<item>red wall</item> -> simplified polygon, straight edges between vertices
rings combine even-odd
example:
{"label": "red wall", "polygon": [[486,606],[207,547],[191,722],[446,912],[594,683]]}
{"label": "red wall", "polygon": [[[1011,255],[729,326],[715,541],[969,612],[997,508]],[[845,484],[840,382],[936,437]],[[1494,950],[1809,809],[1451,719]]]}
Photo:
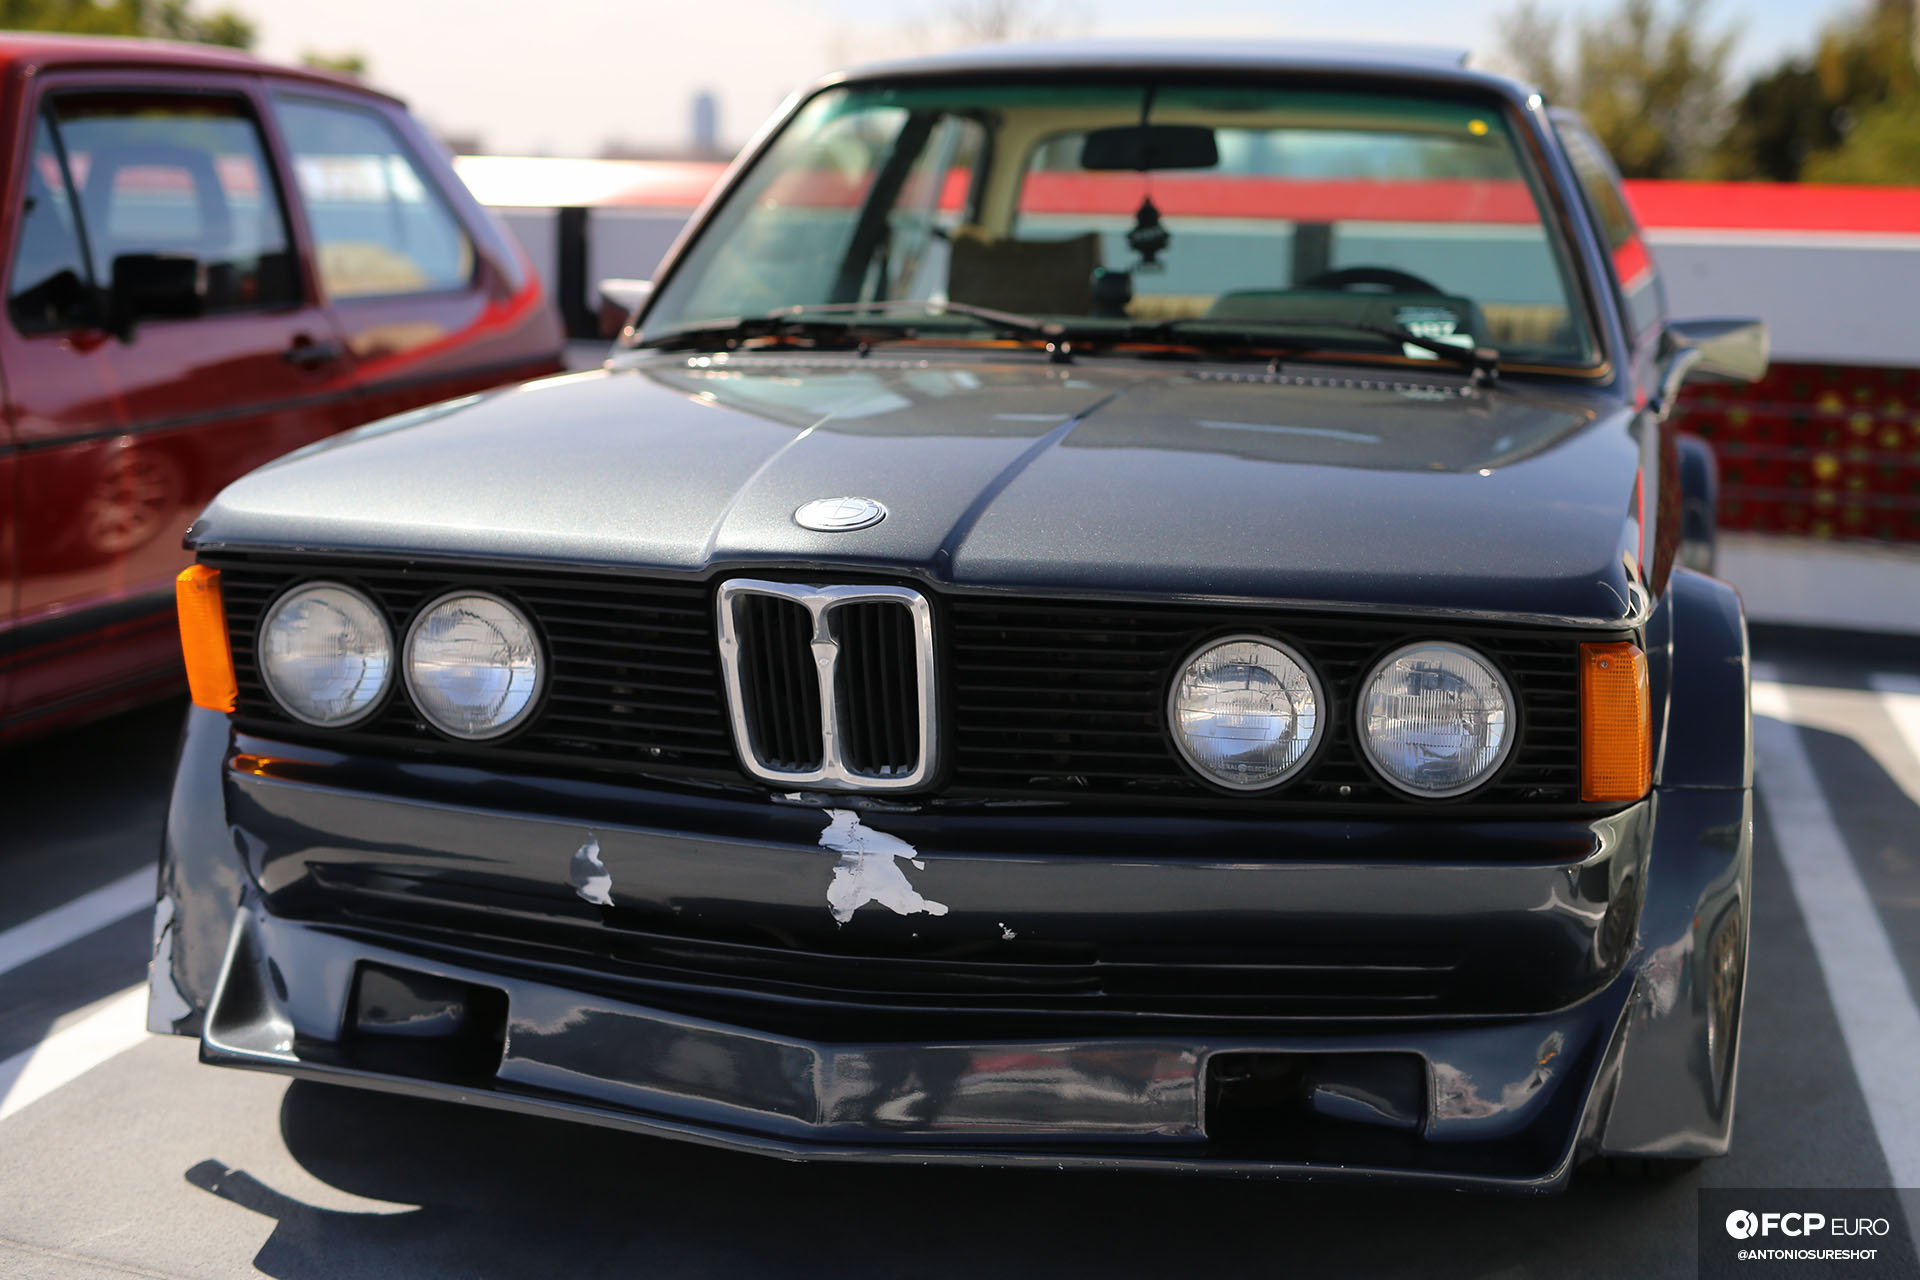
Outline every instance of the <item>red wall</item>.
{"label": "red wall", "polygon": [[1719,456],[1721,479],[1720,517],[1722,528],[1829,538],[1862,538],[1920,544],[1920,370],[1776,363],[1763,381],[1747,388],[1701,387],[1688,390],[1679,407],[1681,426],[1710,440]]}

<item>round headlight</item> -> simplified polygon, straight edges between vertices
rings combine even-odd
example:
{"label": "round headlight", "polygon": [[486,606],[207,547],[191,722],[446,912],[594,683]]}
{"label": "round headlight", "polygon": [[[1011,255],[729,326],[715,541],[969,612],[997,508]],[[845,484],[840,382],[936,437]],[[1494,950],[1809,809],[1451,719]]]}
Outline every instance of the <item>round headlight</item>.
{"label": "round headlight", "polygon": [[430,724],[452,737],[474,740],[496,737],[511,730],[532,712],[542,679],[540,653],[531,624],[517,609],[492,595],[459,592],[432,603],[414,622],[407,638],[406,682],[415,706]]}
{"label": "round headlight", "polygon": [[1443,798],[1462,794],[1484,783],[1500,765],[1511,745],[1515,727],[1515,704],[1509,686],[1492,664],[1466,647],[1434,642],[1409,645],[1385,657],[1363,683],[1358,711],[1359,738],[1368,760],[1390,783],[1418,797]]}
{"label": "round headlight", "polygon": [[334,728],[351,724],[370,714],[387,689],[392,669],[392,640],[379,609],[360,592],[333,582],[307,583],[283,594],[269,609],[261,626],[258,643],[258,664],[268,692],[291,717],[311,725]]}
{"label": "round headlight", "polygon": [[1249,791],[1272,786],[1298,771],[1313,750],[1324,704],[1318,679],[1299,655],[1279,643],[1252,636],[1239,636],[1211,642],[1191,655],[1176,675],[1169,697],[1169,720],[1175,745],[1189,764],[1215,784]]}

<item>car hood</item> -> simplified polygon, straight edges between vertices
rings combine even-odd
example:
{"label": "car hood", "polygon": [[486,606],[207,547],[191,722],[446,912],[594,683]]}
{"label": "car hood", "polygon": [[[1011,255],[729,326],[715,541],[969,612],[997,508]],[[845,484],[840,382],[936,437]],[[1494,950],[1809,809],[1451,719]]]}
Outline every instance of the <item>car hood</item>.
{"label": "car hood", "polygon": [[[809,355],[659,356],[441,405],[363,427],[258,470],[223,491],[188,535],[195,547],[293,548],[595,565],[697,574],[732,566],[847,566],[976,588],[1320,602],[1615,623],[1633,613],[1638,445],[1629,412],[1599,395],[1512,387],[1464,396],[1453,377],[1382,383],[1342,370],[1270,374],[1254,366],[1200,366],[1103,359],[1053,365],[1023,352],[973,358]],[[813,499],[854,495],[886,506],[883,522],[855,532],[813,533],[794,523],[795,509]]]}

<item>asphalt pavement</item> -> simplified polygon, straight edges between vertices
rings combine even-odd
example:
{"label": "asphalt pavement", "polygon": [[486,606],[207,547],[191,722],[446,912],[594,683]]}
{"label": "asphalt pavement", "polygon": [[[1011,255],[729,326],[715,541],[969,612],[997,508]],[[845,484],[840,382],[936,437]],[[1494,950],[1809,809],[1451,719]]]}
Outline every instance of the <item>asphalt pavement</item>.
{"label": "asphalt pavement", "polygon": [[1920,1089],[1910,1083],[1920,1037],[1920,643],[1850,658],[1822,645],[1760,647],[1755,698],[1760,772],[1751,959],[1733,1154],[1677,1180],[1644,1184],[1584,1171],[1565,1195],[1544,1199],[1134,1175],[795,1165],[546,1120],[432,1104],[198,1065],[194,1043],[140,1031],[151,914],[143,902],[162,825],[180,704],[158,706],[0,753],[0,1276],[269,1276],[290,1278],[454,1276],[1102,1276],[1693,1277],[1697,1188],[1920,1186]]}

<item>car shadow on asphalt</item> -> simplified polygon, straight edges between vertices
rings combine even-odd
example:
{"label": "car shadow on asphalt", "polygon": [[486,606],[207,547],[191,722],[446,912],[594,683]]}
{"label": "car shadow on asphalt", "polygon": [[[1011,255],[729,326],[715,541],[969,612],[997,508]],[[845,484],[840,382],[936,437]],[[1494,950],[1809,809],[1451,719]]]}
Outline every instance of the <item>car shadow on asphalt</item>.
{"label": "car shadow on asphalt", "polygon": [[[0,932],[22,925],[120,877],[155,872],[184,700],[176,698],[0,749]],[[0,1061],[38,1045],[64,1018],[141,980],[152,950],[152,913],[149,907],[114,921],[102,918],[96,931],[45,951],[0,974]]]}
{"label": "car shadow on asphalt", "polygon": [[0,875],[10,890],[0,909],[0,928],[22,922],[104,882],[138,868],[156,864],[186,700],[170,699],[86,725],[0,748],[0,774],[10,803],[0,806]]}
{"label": "car shadow on asphalt", "polygon": [[305,1170],[337,1189],[395,1206],[391,1211],[356,1213],[316,1208],[279,1193],[244,1172],[209,1159],[186,1172],[189,1183],[276,1223],[254,1261],[261,1273],[286,1280],[368,1276],[893,1275],[940,1276],[1195,1273],[1231,1266],[1299,1276],[1484,1277],[1693,1274],[1691,1250],[1674,1257],[1671,1241],[1692,1239],[1697,1174],[1666,1183],[1634,1183],[1581,1174],[1565,1196],[1542,1200],[1411,1190],[1151,1175],[792,1163],[534,1117],[296,1081],[284,1097],[280,1124],[288,1150]]}

